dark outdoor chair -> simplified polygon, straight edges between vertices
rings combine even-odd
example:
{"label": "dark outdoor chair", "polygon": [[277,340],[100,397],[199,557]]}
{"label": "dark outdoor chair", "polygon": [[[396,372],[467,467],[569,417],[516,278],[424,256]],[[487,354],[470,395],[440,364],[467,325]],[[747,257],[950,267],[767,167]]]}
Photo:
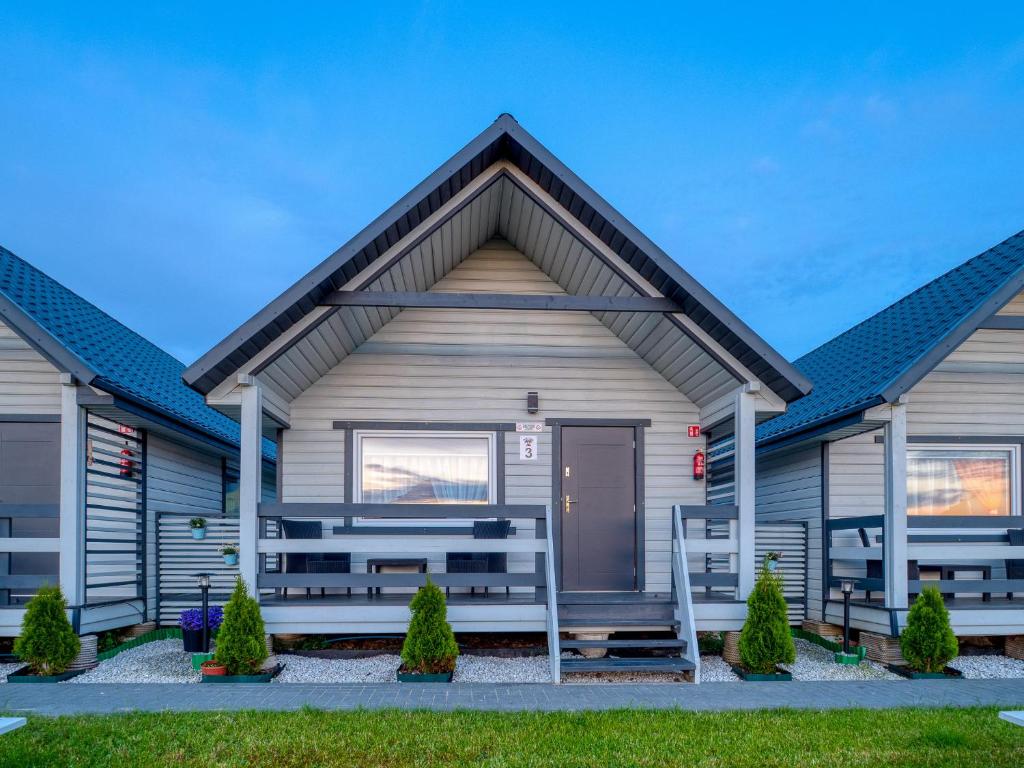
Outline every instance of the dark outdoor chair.
{"label": "dark outdoor chair", "polygon": [[[283,557],[283,573],[351,573],[351,555],[347,553],[285,553]],[[323,539],[321,521],[281,520],[281,530],[285,539]],[[306,586],[306,598],[310,597],[311,589]],[[287,599],[287,587],[283,592],[283,597]],[[325,590],[321,587],[321,596]]]}
{"label": "dark outdoor chair", "polygon": [[[482,553],[454,552],[446,554],[446,573],[507,573],[507,552]],[[473,528],[473,539],[507,539],[510,531],[511,521],[507,520],[495,521],[474,521]],[[489,587],[485,586],[483,591],[486,596],[489,592]],[[506,595],[510,594],[510,588],[505,586]],[[471,594],[475,594],[475,587],[470,587]],[[450,593],[450,588],[446,588],[446,593]]]}
{"label": "dark outdoor chair", "polygon": [[[866,560],[866,579],[883,579],[884,575],[883,560]],[[920,570],[917,560],[908,560],[907,567],[907,578],[911,581],[915,581],[920,579]],[[864,547],[871,547],[870,539],[865,528],[859,528],[858,532],[861,542]],[[871,597],[871,590],[865,590],[865,597],[866,601],[870,601]],[[908,598],[914,596],[912,593]]]}
{"label": "dark outdoor chair", "polygon": [[[1007,559],[1005,562],[1006,576],[1007,580],[1024,579],[1024,559]],[[1024,529],[1011,529],[1007,532],[1010,546],[1024,546]],[[1014,593],[1011,591],[1007,593],[1007,600],[1014,600]]]}

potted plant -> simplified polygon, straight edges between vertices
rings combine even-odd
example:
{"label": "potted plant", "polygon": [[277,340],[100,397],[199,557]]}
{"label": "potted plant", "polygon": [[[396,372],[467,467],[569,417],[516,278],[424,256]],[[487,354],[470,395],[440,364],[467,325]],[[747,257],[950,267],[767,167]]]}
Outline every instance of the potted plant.
{"label": "potted plant", "polygon": [[238,545],[232,544],[226,544],[220,547],[220,552],[226,565],[231,566],[237,565],[238,561],[239,553]]}
{"label": "potted plant", "polygon": [[206,537],[207,527],[207,522],[205,518],[199,517],[190,518],[189,525],[194,540],[201,540]]}
{"label": "potted plant", "polygon": [[213,677],[223,677],[227,676],[227,667],[223,664],[212,659],[201,662],[200,671],[204,678],[208,676]]}
{"label": "potted plant", "polygon": [[[237,576],[234,592],[225,607],[223,621],[220,627],[213,661],[216,665],[205,662],[201,667],[203,674],[202,682],[269,682],[281,669],[280,664],[267,671],[263,666],[268,657],[264,623],[262,619],[258,602],[249,595],[244,581]],[[221,665],[225,668],[224,674],[217,671]]]}
{"label": "potted plant", "polygon": [[80,674],[86,670],[67,671],[80,651],[80,642],[66,616],[67,604],[59,586],[43,586],[28,603],[19,636],[14,642],[14,653],[28,665],[7,676],[8,682],[15,683],[38,682],[60,682]]}
{"label": "potted plant", "polygon": [[426,584],[419,589],[410,604],[412,616],[401,652],[402,665],[398,672],[398,681],[403,682],[451,682],[459,651],[452,629],[446,620],[446,603],[443,591],[428,579]]}
{"label": "potted plant", "polygon": [[766,553],[764,560],[764,565],[767,570],[773,573],[777,571],[779,561],[782,557],[782,553],[775,551],[770,551]]}
{"label": "potted plant", "polygon": [[890,665],[890,669],[900,675],[914,679],[938,679],[963,677],[959,671],[946,665],[958,656],[958,643],[949,622],[949,615],[940,592],[936,587],[925,587],[917,597],[908,614],[907,625],[900,637],[900,647],[907,666]]}
{"label": "potted plant", "polygon": [[[179,616],[179,626],[182,632],[184,651],[190,653],[204,653],[203,645],[202,608],[190,608],[182,611]],[[223,609],[219,606],[210,606],[207,611],[207,626],[209,637],[213,637],[223,622]]]}
{"label": "potted plant", "polygon": [[777,665],[795,662],[796,651],[788,623],[787,609],[779,577],[767,569],[763,569],[747,602],[748,612],[738,643],[741,665],[732,668],[744,680],[769,681],[787,681],[792,679],[791,674]]}

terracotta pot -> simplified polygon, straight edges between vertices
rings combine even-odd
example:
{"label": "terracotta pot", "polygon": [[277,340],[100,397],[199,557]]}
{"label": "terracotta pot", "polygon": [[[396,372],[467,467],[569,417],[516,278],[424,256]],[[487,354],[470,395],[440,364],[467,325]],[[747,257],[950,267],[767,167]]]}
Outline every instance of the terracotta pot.
{"label": "terracotta pot", "polygon": [[202,663],[200,668],[203,675],[212,676],[227,676],[227,666],[213,660],[210,660]]}

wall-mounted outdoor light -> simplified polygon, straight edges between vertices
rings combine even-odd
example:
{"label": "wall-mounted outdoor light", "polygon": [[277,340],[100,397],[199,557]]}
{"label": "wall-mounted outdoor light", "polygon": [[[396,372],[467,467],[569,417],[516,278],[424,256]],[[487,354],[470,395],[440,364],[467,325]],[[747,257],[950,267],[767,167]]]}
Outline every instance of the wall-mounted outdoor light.
{"label": "wall-mounted outdoor light", "polygon": [[535,414],[539,412],[539,392],[527,392],[527,412],[530,414]]}

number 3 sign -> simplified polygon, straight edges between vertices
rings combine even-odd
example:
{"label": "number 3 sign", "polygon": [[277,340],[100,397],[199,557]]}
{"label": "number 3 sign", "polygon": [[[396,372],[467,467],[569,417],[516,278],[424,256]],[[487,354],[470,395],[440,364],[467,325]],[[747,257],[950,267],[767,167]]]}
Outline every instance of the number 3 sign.
{"label": "number 3 sign", "polygon": [[537,442],[537,437],[529,435],[520,435],[520,453],[519,451],[520,460],[529,461],[535,461],[537,458],[538,447]]}

